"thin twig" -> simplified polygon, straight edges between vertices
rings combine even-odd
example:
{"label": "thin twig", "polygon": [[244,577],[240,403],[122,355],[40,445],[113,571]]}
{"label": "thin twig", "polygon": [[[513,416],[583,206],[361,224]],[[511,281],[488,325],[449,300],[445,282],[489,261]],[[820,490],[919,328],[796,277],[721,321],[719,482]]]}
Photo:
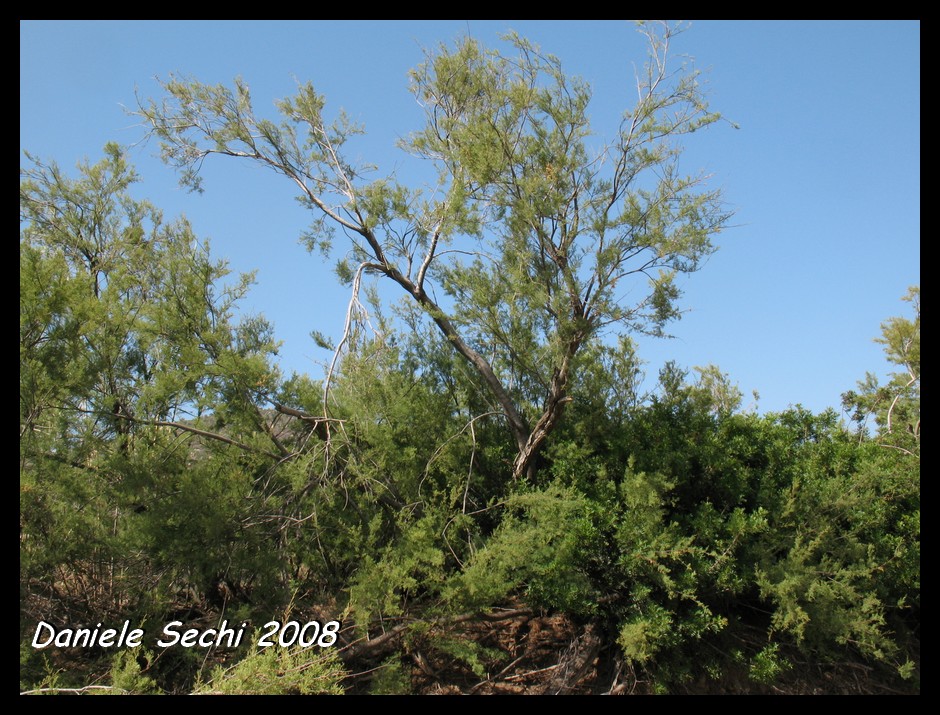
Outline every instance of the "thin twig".
{"label": "thin twig", "polygon": [[558,663],[553,665],[519,674],[507,677],[506,681],[520,680],[524,679],[532,675],[556,669],[562,664]]}

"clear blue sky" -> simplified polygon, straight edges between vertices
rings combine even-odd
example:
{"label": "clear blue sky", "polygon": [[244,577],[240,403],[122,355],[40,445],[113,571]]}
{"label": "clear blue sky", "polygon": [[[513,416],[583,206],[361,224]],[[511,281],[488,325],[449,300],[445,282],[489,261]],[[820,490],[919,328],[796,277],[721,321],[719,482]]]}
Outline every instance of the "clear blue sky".
{"label": "clear blue sky", "polygon": [[[673,340],[639,339],[640,354],[653,378],[666,359],[687,367],[718,364],[745,392],[760,391],[760,411],[777,411],[797,402],[815,411],[839,404],[839,397],[869,370],[883,375],[888,369],[875,338],[884,319],[909,312],[899,298],[920,279],[920,22],[759,22],[699,21],[675,41],[675,50],[695,57],[696,67],[707,71],[713,107],[741,126],[737,131],[725,123],[688,140],[684,169],[709,171],[735,213],[734,227],[719,236],[720,249],[701,270],[683,282],[685,317],[672,326]],[[21,148],[70,168],[83,158],[96,162],[106,141],[138,145],[144,132],[122,109],[136,107],[135,90],[144,98],[160,95],[154,78],[180,72],[205,82],[228,83],[237,75],[249,82],[258,114],[293,92],[297,81],[311,80],[333,109],[342,107],[368,131],[354,146],[362,159],[407,177],[412,159],[395,149],[395,140],[420,126],[422,113],[408,89],[407,71],[422,61],[424,48],[452,42],[468,33],[491,46],[511,28],[559,57],[568,73],[581,75],[595,89],[591,112],[595,132],[604,139],[635,95],[632,67],[644,61],[644,42],[630,23],[618,21],[470,21],[21,21]],[[348,296],[319,256],[307,254],[296,239],[310,222],[285,179],[251,166],[220,158],[206,163],[204,195],[191,194],[178,187],[175,175],[156,158],[156,144],[133,147],[130,155],[144,181],[136,191],[172,216],[186,214],[200,237],[211,239],[214,256],[228,259],[234,272],[257,270],[257,281],[245,308],[268,317],[282,342],[282,369],[320,376],[327,356],[308,336],[313,328],[338,337]]]}

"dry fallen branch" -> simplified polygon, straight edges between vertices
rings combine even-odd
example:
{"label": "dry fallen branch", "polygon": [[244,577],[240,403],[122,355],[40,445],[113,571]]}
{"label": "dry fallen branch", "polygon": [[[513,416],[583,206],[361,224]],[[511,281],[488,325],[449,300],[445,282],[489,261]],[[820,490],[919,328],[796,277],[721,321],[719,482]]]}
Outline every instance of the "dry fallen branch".
{"label": "dry fallen branch", "polygon": [[[403,623],[372,639],[361,639],[348,644],[338,651],[341,658],[344,662],[350,662],[362,657],[374,658],[383,656],[395,649],[398,637],[403,635],[406,630],[420,621],[415,619]],[[472,613],[434,619],[430,621],[431,625],[454,625],[475,620],[494,622],[532,615],[531,609],[513,609],[491,613]]]}
{"label": "dry fallen branch", "polygon": [[20,695],[28,695],[39,694],[49,692],[67,693],[74,694],[83,694],[88,691],[95,690],[102,690],[115,691],[121,695],[127,692],[122,689],[111,686],[95,685],[88,685],[80,688],[70,688],[54,687],[40,688],[21,692]]}

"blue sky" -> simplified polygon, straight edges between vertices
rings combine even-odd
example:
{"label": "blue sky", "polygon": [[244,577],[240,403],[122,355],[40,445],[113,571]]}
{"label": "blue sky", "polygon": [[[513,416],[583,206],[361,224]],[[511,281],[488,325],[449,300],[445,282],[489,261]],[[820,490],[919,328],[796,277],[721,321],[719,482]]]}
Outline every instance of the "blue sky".
{"label": "blue sky", "polygon": [[[759,411],[778,411],[798,402],[815,411],[839,406],[839,397],[869,370],[883,375],[889,368],[874,340],[884,319],[909,312],[899,297],[920,280],[920,22],[816,22],[698,21],[674,42],[675,51],[692,56],[706,74],[712,105],[741,128],[723,123],[688,139],[682,167],[709,172],[735,215],[732,228],[718,236],[719,249],[699,272],[684,280],[683,319],[672,326],[673,340],[639,339],[639,352],[651,377],[670,358],[686,368],[715,363],[741,387],[748,405],[752,389],[760,393]],[[291,95],[298,81],[311,81],[333,110],[342,107],[368,131],[353,147],[361,159],[405,179],[419,168],[394,143],[421,125],[422,113],[408,89],[407,71],[422,61],[425,49],[453,42],[468,33],[489,46],[499,45],[499,35],[511,28],[560,58],[566,71],[588,80],[595,92],[590,111],[598,140],[608,138],[635,95],[633,69],[644,61],[644,39],[624,21],[460,21],[22,21],[20,27],[20,148],[69,168],[84,158],[96,162],[106,141],[132,146],[130,157],[144,180],[135,190],[171,217],[185,213],[200,237],[211,239],[214,256],[228,259],[233,272],[257,271],[257,282],[244,307],[273,321],[281,346],[281,369],[319,376],[329,356],[308,337],[313,329],[338,337],[349,294],[317,255],[308,254],[297,239],[312,218],[294,201],[291,186],[282,178],[250,165],[221,159],[205,164],[205,194],[196,195],[179,188],[174,173],[156,158],[156,144],[142,145],[143,129],[122,108],[134,109],[136,98],[160,96],[154,77],[180,73],[210,83],[229,83],[239,75],[250,85],[256,112],[274,117],[273,100]]]}

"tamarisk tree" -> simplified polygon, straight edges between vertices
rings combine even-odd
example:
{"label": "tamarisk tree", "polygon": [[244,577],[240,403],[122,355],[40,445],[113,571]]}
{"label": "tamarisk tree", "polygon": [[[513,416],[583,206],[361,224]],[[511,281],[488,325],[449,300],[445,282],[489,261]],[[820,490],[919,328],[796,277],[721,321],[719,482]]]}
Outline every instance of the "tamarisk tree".
{"label": "tamarisk tree", "polygon": [[509,52],[487,50],[469,37],[452,50],[441,46],[411,73],[411,90],[425,111],[425,125],[402,142],[403,149],[434,164],[438,173],[434,187],[407,188],[393,177],[368,180],[368,167],[355,165],[344,151],[348,139],[362,131],[342,113],[328,119],[324,99],[309,82],[300,86],[294,97],[278,101],[279,123],[256,115],[248,87],[238,79],[232,88],[174,77],[162,83],[164,98],[139,102],[138,112],[161,145],[163,159],[180,170],[182,183],[201,191],[199,169],[208,155],[219,154],[260,163],[291,180],[316,219],[306,238],[311,247],[327,248],[337,229],[349,244],[337,272],[357,290],[364,273],[395,282],[471,367],[508,426],[516,448],[513,478],[531,473],[534,458],[562,417],[579,349],[609,330],[658,334],[679,314],[677,275],[695,271],[714,249],[712,239],[729,221],[718,191],[706,187],[704,176],[679,173],[680,139],[720,119],[710,111],[695,71],[671,58],[670,42],[680,28],[663,24],[639,26],[649,41],[649,59],[636,77],[636,102],[622,114],[616,135],[607,144],[593,143],[589,119],[590,86],[563,73],[559,60],[514,34],[507,37]]}

